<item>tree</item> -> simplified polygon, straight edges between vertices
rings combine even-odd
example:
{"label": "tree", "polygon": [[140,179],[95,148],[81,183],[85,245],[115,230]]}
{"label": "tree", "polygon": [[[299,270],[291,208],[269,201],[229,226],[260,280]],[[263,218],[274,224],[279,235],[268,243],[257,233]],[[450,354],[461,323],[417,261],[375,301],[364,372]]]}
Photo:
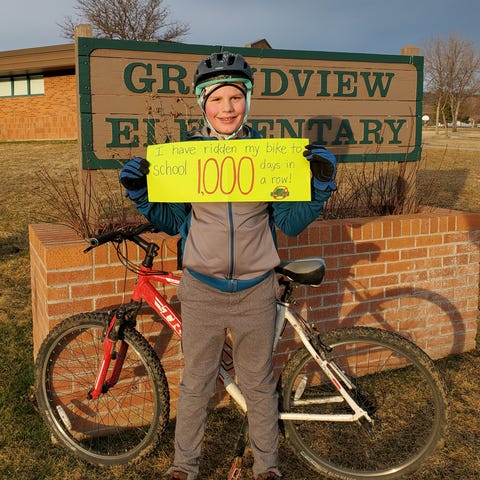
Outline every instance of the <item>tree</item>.
{"label": "tree", "polygon": [[65,17],[64,22],[58,24],[62,31],[62,37],[73,39],[76,26],[82,23],[86,23],[92,26],[95,37],[114,39],[136,40],[140,41],[159,40],[171,41],[180,39],[190,30],[188,25],[171,19],[171,14],[167,7],[163,6],[164,0],[77,0],[77,5],[73,7],[78,13],[76,20],[70,16]]}
{"label": "tree", "polygon": [[448,105],[452,116],[452,130],[456,131],[459,112],[462,105],[469,98],[480,92],[480,54],[476,49],[473,41],[459,38],[456,34],[451,34],[447,41],[435,36],[424,48],[425,68],[425,75],[427,86],[436,96],[436,128],[438,133],[439,118],[441,113],[446,126],[445,110]]}
{"label": "tree", "polygon": [[466,101],[465,108],[463,109],[466,119],[470,122],[472,127],[476,127],[476,125],[480,123],[480,95],[476,95],[471,97]]}

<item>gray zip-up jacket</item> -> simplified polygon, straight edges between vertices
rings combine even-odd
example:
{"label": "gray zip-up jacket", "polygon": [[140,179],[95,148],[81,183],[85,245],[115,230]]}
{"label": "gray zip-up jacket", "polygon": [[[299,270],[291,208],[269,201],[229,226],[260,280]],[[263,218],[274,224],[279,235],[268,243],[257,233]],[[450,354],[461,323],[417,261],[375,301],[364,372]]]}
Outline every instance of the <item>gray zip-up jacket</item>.
{"label": "gray zip-up jacket", "polygon": [[[180,233],[183,239],[183,267],[198,279],[223,291],[237,291],[254,285],[267,276],[280,261],[276,245],[276,228],[290,236],[296,236],[321,214],[325,202],[330,196],[332,191],[320,191],[312,188],[312,200],[303,202],[259,202],[177,203],[153,203],[148,201],[147,195],[140,197],[136,202],[137,209],[160,230],[172,235]],[[200,131],[195,131],[189,136],[189,140],[214,140],[205,128]],[[260,138],[259,133],[245,126],[245,138]]]}

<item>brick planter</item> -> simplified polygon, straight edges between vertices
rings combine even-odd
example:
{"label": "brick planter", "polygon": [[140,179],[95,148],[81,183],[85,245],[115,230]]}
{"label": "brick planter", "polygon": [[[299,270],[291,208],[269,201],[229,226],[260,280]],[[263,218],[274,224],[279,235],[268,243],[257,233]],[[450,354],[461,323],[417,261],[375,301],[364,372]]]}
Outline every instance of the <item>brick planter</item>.
{"label": "brick planter", "polygon": [[[437,209],[420,214],[322,221],[315,222],[296,239],[279,235],[280,254],[284,258],[300,258],[308,256],[322,256],[327,262],[327,276],[321,288],[300,288],[297,295],[301,306],[309,303],[303,314],[323,331],[340,326],[371,325],[400,332],[414,341],[435,359],[474,349],[479,301],[480,214]],[[101,247],[88,254],[83,253],[86,244],[66,227],[54,224],[30,224],[30,237],[34,350],[35,356],[45,335],[60,320],[75,313],[115,306],[121,302],[125,279],[125,271],[111,246]],[[151,311],[145,309],[138,327],[149,339],[161,357],[172,389],[172,411],[175,411],[178,384],[182,363],[179,341],[166,330]],[[162,246],[158,267],[169,271],[176,268],[176,239],[153,234]],[[291,332],[287,330],[281,348],[288,351],[294,341]],[[163,293],[175,303],[175,289],[162,287]],[[127,292],[133,288],[134,276],[130,272],[126,280]],[[285,353],[277,357],[278,365],[285,360]],[[138,254],[131,246],[130,251],[138,259]]]}

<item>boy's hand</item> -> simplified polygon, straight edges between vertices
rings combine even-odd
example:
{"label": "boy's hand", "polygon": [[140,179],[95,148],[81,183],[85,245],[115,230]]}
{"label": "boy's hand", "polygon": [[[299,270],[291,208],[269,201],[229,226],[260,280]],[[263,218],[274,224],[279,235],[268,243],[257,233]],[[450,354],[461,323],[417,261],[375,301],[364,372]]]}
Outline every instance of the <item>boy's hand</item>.
{"label": "boy's hand", "polygon": [[335,183],[335,179],[337,167],[337,162],[335,157],[332,152],[331,152],[321,145],[315,144],[310,144],[305,147],[306,149],[303,154],[309,162],[313,177],[313,184],[316,189],[323,191],[327,190],[329,188],[334,192],[337,188]]}
{"label": "boy's hand", "polygon": [[127,162],[122,169],[119,176],[120,183],[126,188],[126,196],[132,200],[136,200],[145,194],[147,190],[147,183],[146,176],[149,171],[149,162],[145,159],[137,157]]}

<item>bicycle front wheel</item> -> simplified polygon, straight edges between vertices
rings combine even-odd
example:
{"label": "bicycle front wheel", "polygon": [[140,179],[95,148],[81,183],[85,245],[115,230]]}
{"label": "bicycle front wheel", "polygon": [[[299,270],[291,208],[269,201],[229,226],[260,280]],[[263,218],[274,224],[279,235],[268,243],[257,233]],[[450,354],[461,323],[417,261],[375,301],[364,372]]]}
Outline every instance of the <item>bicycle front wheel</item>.
{"label": "bicycle front wheel", "polygon": [[400,335],[378,329],[366,327],[353,327],[333,331],[322,337],[322,341],[332,349],[328,356],[345,374],[353,386],[346,390],[370,416],[372,421],[336,421],[334,416],[354,413],[339,395],[337,390],[305,348],[296,352],[286,365],[281,381],[282,407],[284,412],[325,414],[331,416],[331,420],[322,422],[302,420],[285,421],[285,429],[290,445],[302,461],[312,468],[333,478],[353,480],[373,478],[380,480],[391,480],[401,478],[414,471],[439,447],[445,434],[448,412],[446,388],[442,379],[430,358],[419,347]]}
{"label": "bicycle front wheel", "polygon": [[[35,391],[40,412],[57,441],[81,459],[97,465],[115,465],[134,463],[154,449],[166,427],[169,417],[169,401],[168,386],[164,371],[154,351],[143,337],[134,329],[125,327],[123,340],[129,346],[118,382],[94,400],[89,399],[89,392],[93,387],[103,355],[103,336],[105,328],[111,318],[107,312],[94,312],[76,315],[67,319],[51,330],[39,350],[35,366]],[[112,359],[112,368],[116,359]]]}

